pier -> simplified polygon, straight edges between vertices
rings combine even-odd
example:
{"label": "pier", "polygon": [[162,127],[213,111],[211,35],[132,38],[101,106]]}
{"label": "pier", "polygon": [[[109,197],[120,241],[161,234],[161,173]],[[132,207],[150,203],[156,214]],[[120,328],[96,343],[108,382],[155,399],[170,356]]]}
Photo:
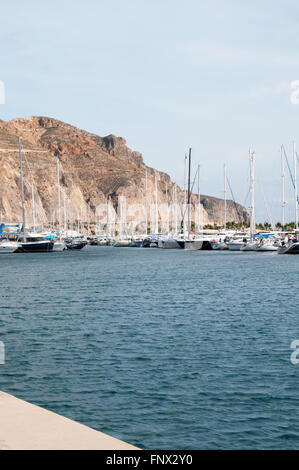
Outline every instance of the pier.
{"label": "pier", "polygon": [[4,392],[0,392],[0,450],[137,450],[137,448],[127,443],[52,412],[17,398]]}

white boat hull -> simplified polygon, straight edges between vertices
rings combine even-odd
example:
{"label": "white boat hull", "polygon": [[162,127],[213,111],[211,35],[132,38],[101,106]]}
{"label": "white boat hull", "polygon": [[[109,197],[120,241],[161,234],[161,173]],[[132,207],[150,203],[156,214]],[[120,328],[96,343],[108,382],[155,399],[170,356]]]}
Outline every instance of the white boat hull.
{"label": "white boat hull", "polygon": [[215,250],[227,250],[229,249],[227,244],[223,242],[216,242],[218,243],[213,243],[212,245],[212,249]]}
{"label": "white boat hull", "polygon": [[61,252],[67,249],[67,248],[64,242],[56,241],[58,242],[54,242],[53,251],[54,252]]}
{"label": "white boat hull", "polygon": [[264,244],[266,245],[261,245],[256,247],[256,251],[261,252],[273,252],[278,251],[279,247],[280,246],[274,245],[270,245]]}
{"label": "white boat hull", "polygon": [[18,249],[19,245],[18,243],[12,242],[2,242],[4,243],[0,243],[0,254],[4,254],[13,253]]}
{"label": "white boat hull", "polygon": [[240,249],[240,251],[256,251],[257,246],[256,243],[246,243],[248,244],[243,244]]}
{"label": "white boat hull", "polygon": [[229,242],[227,245],[229,250],[232,251],[240,251],[240,250],[243,245],[243,243],[239,243]]}

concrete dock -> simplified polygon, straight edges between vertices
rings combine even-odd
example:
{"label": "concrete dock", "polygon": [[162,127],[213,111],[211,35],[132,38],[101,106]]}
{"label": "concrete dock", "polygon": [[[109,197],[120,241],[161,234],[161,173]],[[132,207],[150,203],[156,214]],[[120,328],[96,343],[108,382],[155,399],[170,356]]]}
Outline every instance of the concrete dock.
{"label": "concrete dock", "polygon": [[19,399],[4,392],[0,392],[0,449],[3,450],[133,450],[138,448],[124,442],[69,419],[47,410]]}

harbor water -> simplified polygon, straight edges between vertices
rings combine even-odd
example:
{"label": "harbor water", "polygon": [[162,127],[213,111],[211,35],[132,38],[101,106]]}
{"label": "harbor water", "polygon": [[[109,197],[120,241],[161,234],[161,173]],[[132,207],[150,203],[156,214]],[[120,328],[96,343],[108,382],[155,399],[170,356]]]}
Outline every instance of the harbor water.
{"label": "harbor water", "polygon": [[216,252],[130,248],[88,247],[79,252],[3,255],[1,259],[0,339],[5,345],[5,364],[0,365],[0,389],[80,422],[142,448],[187,449],[299,449],[299,366],[291,362],[291,341],[299,339],[298,303],[299,257],[274,253]]}

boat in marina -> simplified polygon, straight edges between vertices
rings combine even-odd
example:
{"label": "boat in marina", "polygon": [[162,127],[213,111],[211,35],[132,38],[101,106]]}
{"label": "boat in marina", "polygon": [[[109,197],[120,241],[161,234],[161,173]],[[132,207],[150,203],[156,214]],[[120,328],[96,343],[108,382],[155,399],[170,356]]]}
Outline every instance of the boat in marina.
{"label": "boat in marina", "polygon": [[49,252],[53,251],[54,242],[50,240],[46,240],[44,237],[37,234],[25,233],[21,233],[17,238],[16,242],[17,242],[18,246],[15,252],[18,253],[26,253]]}
{"label": "boat in marina", "polygon": [[74,238],[72,239],[65,239],[65,243],[67,250],[80,250],[84,248],[87,244],[87,241],[81,238]]}
{"label": "boat in marina", "polygon": [[131,242],[129,246],[132,247],[142,247],[143,239],[142,237],[135,237],[137,236],[133,237],[132,238]]}
{"label": "boat in marina", "polygon": [[113,246],[116,247],[129,247],[131,242],[131,238],[127,237],[122,237],[124,238],[119,238],[119,239],[114,241]]}
{"label": "boat in marina", "polygon": [[247,241],[247,239],[240,248],[240,251],[256,251],[257,243],[255,240],[251,240]]}
{"label": "boat in marina", "polygon": [[67,247],[63,240],[61,239],[59,240],[54,241],[53,250],[55,252],[61,252],[66,250],[67,248]]}
{"label": "boat in marina", "polygon": [[257,242],[256,245],[255,251],[260,252],[274,252],[279,250],[280,246],[279,242],[275,241],[269,239],[269,240]]}
{"label": "boat in marina", "polygon": [[231,240],[226,243],[229,251],[240,251],[241,248],[244,244],[244,237],[235,237],[231,239]]}
{"label": "boat in marina", "polygon": [[2,254],[15,253],[16,251],[19,247],[19,243],[12,241],[6,240],[4,240],[0,242],[0,254]]}
{"label": "boat in marina", "polygon": [[297,241],[290,241],[289,243],[285,244],[284,244],[278,249],[278,253],[281,254],[299,254],[299,241],[295,240]]}

